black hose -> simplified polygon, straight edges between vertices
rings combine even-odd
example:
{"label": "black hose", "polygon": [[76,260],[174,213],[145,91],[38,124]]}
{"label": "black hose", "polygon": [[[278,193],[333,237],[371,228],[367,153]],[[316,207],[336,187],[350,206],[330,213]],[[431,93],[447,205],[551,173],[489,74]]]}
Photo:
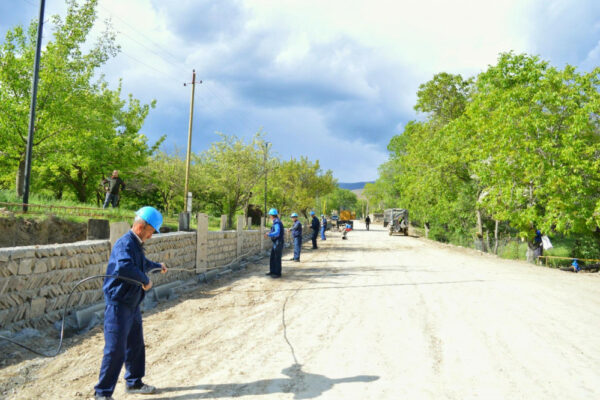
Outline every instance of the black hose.
{"label": "black hose", "polygon": [[[58,355],[62,347],[64,336],[64,329],[66,316],[71,297],[78,286],[84,283],[94,279],[111,277],[117,279],[125,281],[142,286],[143,283],[134,279],[129,278],[117,275],[95,275],[83,279],[76,283],[69,294],[67,300],[63,309],[63,313],[61,323],[59,343],[55,352],[50,354],[42,353],[5,336],[0,335],[0,340],[5,340],[13,344],[42,357],[52,358]],[[172,271],[177,270],[189,272],[195,272],[195,270],[180,268],[168,268]],[[154,269],[150,271],[150,273],[159,272],[161,269]],[[235,261],[241,257],[239,257],[233,261]],[[225,266],[231,265],[232,263]]]}
{"label": "black hose", "polygon": [[129,282],[143,287],[143,283],[134,279],[129,278],[117,275],[95,275],[83,279],[76,283],[69,294],[63,310],[60,332],[59,345],[54,353],[46,354],[33,349],[10,338],[0,335],[0,339],[5,340],[13,344],[40,356],[50,358],[52,358],[58,355],[62,347],[64,336],[65,319],[71,298],[77,287],[84,283],[94,279],[111,277],[117,279]]}

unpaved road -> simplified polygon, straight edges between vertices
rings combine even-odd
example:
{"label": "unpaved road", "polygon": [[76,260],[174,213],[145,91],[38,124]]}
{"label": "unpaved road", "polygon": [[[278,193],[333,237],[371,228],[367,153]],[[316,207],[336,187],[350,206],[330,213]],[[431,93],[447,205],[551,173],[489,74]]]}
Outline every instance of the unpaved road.
{"label": "unpaved road", "polygon": [[[600,399],[600,277],[596,274],[573,274],[505,260],[412,237],[390,236],[379,225],[369,232],[357,229],[344,241],[334,232],[318,251],[304,250],[301,263],[284,262],[284,278],[275,280],[265,277],[266,261],[234,277],[201,288],[143,317],[147,349],[147,382],[162,389],[154,396],[125,396],[122,380],[115,393],[116,399],[223,399],[240,397],[262,399]],[[103,343],[100,327],[68,344],[68,350],[53,360],[31,358],[0,369],[0,386],[10,399],[88,399],[97,378]]]}

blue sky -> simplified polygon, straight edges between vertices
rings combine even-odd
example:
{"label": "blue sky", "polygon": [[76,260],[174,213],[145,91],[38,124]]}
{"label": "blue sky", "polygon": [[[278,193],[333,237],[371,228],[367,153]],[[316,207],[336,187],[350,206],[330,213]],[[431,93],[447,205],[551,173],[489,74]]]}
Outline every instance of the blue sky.
{"label": "blue sky", "polygon": [[[98,30],[102,29],[104,19],[111,19],[123,51],[104,67],[105,78],[114,86],[122,77],[124,90],[146,102],[157,99],[157,107],[151,112],[142,130],[152,141],[166,133],[166,149],[186,149],[190,89],[182,84],[190,81],[192,68],[204,83],[196,88],[193,151],[203,151],[217,138],[216,131],[248,138],[261,129],[278,155],[285,159],[304,155],[320,161],[323,168],[333,170],[334,176],[343,182],[375,180],[378,167],[387,157],[386,146],[392,136],[401,133],[406,122],[419,117],[413,109],[417,87],[438,72],[460,73],[467,77],[476,74],[495,62],[499,53],[511,50],[536,54],[558,66],[568,63],[586,71],[600,65],[600,1],[592,0],[265,0],[99,0]],[[0,0],[0,34],[17,24],[27,24],[38,12],[38,0]],[[47,0],[47,15],[65,13],[64,0]]]}

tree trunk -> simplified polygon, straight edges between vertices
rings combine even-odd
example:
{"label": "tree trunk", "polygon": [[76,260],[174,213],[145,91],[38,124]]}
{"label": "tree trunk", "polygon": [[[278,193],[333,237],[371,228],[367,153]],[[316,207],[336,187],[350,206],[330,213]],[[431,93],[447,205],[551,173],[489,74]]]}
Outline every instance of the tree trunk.
{"label": "tree trunk", "polygon": [[16,176],[16,192],[17,196],[21,197],[23,196],[24,186],[25,165],[25,161],[23,157],[19,162],[19,163]]}
{"label": "tree trunk", "polygon": [[425,236],[427,239],[429,235],[429,231],[430,227],[428,222],[425,222],[424,225],[425,232]]}
{"label": "tree trunk", "polygon": [[478,241],[480,245],[480,249],[485,252],[486,252],[486,250],[483,235],[482,219],[481,215],[481,211],[478,209],[476,210],[477,224],[477,241]]}
{"label": "tree trunk", "polygon": [[493,251],[497,256],[498,252],[498,239],[499,221],[497,220],[495,220],[494,239],[494,249]]}

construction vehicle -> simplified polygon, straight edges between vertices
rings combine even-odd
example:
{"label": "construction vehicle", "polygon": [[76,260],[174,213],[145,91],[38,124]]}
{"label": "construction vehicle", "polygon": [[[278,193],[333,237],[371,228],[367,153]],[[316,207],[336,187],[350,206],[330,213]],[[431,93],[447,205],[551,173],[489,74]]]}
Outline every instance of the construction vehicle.
{"label": "construction vehicle", "polygon": [[339,215],[339,217],[337,221],[337,227],[339,228],[340,226],[345,227],[346,224],[350,224],[353,229],[353,222],[355,218],[356,220],[356,214],[354,211],[346,210],[340,210]]}
{"label": "construction vehicle", "polygon": [[408,210],[404,209],[391,209],[394,210],[390,213],[389,230],[389,234],[390,236],[396,233],[402,233],[406,236],[408,236],[408,229],[409,225],[408,216]]}

